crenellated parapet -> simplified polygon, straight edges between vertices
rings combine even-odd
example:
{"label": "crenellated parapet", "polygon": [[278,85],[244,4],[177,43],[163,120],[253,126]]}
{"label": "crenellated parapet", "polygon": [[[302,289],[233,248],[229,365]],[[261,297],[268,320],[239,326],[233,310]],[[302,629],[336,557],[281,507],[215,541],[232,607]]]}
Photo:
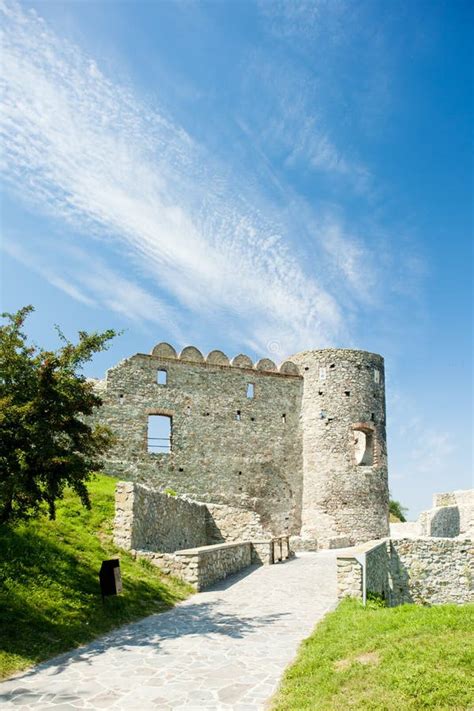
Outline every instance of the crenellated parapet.
{"label": "crenellated parapet", "polygon": [[161,342],[154,346],[150,354],[151,356],[164,359],[170,359],[189,363],[215,365],[234,368],[255,370],[259,372],[272,373],[295,376],[299,376],[300,372],[298,367],[293,361],[285,360],[278,367],[274,361],[268,358],[262,358],[255,363],[248,355],[240,354],[231,359],[222,350],[213,350],[206,356],[197,348],[193,346],[185,346],[179,354],[173,346],[165,342]]}

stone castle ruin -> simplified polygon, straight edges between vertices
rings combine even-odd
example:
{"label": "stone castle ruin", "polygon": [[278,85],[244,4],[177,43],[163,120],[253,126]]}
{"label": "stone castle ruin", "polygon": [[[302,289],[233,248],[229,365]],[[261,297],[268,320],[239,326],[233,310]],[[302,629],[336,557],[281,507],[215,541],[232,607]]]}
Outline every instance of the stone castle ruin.
{"label": "stone castle ruin", "polygon": [[222,351],[212,351],[206,358],[194,347],[186,347],[178,356],[172,346],[160,342],[149,355],[136,354],[109,370],[105,380],[99,383],[103,404],[99,418],[113,429],[118,440],[107,458],[107,472],[161,490],[168,489],[201,502],[227,506],[226,538],[242,538],[248,527],[261,536],[291,535],[298,547],[312,549],[354,544],[388,535],[388,496],[383,357],[357,350],[319,350],[302,352],[277,367],[269,358],[254,364],[248,356],[238,355],[231,362]]}
{"label": "stone castle ruin", "polygon": [[[361,350],[327,349],[300,352],[278,366],[266,357],[255,363],[242,353],[231,359],[216,349],[205,358],[196,347],[188,346],[178,355],[171,345],[159,342],[149,354],[135,354],[109,370],[105,379],[94,383],[104,402],[96,417],[112,429],[117,439],[106,460],[106,472],[122,479],[116,490],[115,542],[191,583],[199,590],[256,561],[269,564],[290,558],[294,550],[312,550],[353,547],[338,556],[337,572],[340,595],[354,595],[364,598],[369,590],[382,595],[393,603],[410,600],[455,601],[472,600],[472,544],[460,526],[456,527],[456,510],[447,510],[447,494],[437,505],[444,510],[425,515],[421,525],[408,524],[389,537],[384,358]],[[472,514],[463,511],[463,521]],[[446,541],[440,549],[436,541]]]}

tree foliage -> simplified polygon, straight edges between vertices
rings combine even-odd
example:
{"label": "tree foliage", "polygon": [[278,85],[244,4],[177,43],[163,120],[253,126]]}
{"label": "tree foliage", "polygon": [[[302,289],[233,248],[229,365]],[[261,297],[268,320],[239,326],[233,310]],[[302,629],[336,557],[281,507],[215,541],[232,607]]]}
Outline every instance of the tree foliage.
{"label": "tree foliage", "polygon": [[79,332],[79,341],[74,345],[57,329],[63,345],[55,351],[47,351],[28,343],[22,328],[27,317],[34,309],[27,305],[14,314],[1,314],[7,322],[0,329],[0,524],[37,514],[42,504],[46,504],[51,518],[55,517],[55,502],[62,497],[65,486],[70,486],[79,496],[84,506],[91,507],[86,484],[92,472],[102,468],[100,457],[112,443],[112,432],[102,425],[89,423],[88,418],[102,402],[92,385],[80,371],[83,366],[94,354],[107,348],[109,341],[117,334],[112,330],[96,333]]}
{"label": "tree foliage", "polygon": [[390,499],[389,504],[389,513],[396,517],[402,522],[406,522],[405,514],[408,510],[406,507],[402,506],[400,502],[392,499]]}

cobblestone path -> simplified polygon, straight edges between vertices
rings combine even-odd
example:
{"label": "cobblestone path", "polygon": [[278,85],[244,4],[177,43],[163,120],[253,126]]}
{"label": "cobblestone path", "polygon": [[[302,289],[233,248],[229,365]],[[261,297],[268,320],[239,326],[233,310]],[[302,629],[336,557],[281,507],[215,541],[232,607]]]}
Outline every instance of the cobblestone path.
{"label": "cobblestone path", "polygon": [[249,569],[187,600],[168,612],[148,617],[141,621],[122,627],[84,647],[46,662],[23,674],[0,684],[0,705],[5,709],[34,709],[62,711],[79,709],[166,710],[170,709],[255,711],[263,708],[277,687],[284,669],[294,659],[299,642],[309,635],[317,621],[336,604],[335,551],[317,553],[306,553],[282,564]]}

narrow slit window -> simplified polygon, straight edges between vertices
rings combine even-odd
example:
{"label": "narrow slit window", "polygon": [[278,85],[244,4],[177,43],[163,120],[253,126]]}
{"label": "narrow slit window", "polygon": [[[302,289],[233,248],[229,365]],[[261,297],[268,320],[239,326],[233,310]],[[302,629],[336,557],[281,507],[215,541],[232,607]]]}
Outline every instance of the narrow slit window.
{"label": "narrow slit window", "polygon": [[157,383],[160,385],[167,385],[167,371],[164,369],[158,369],[157,372]]}
{"label": "narrow slit window", "polygon": [[252,399],[254,398],[254,384],[252,383],[248,383],[247,385],[247,389],[246,394],[247,398]]}
{"label": "narrow slit window", "polygon": [[324,380],[326,379],[326,368],[324,367],[320,367],[319,370],[319,380],[323,381]]}
{"label": "narrow slit window", "polygon": [[165,415],[148,415],[147,449],[149,453],[162,454],[167,454],[171,452],[172,424],[172,417]]}
{"label": "narrow slit window", "polygon": [[380,371],[376,368],[374,368],[374,382],[377,384],[381,383],[380,382]]}
{"label": "narrow slit window", "polygon": [[285,425],[286,425],[286,414],[284,414],[286,413],[282,414],[282,424]]}
{"label": "narrow slit window", "polygon": [[240,421],[241,421],[241,411],[239,410],[237,410],[235,416],[235,420]]}

